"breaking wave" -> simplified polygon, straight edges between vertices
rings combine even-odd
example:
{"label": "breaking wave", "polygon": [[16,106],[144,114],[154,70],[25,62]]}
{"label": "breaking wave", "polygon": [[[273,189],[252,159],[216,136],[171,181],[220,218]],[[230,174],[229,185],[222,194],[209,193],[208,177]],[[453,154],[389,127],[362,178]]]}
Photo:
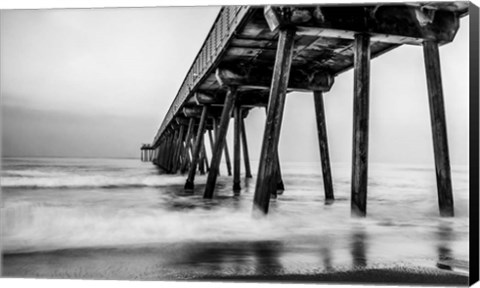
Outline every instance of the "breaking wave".
{"label": "breaking wave", "polygon": [[[34,188],[38,189],[45,188],[114,188],[129,187],[133,188],[138,187],[159,187],[180,184],[184,181],[184,176],[161,175],[141,176],[135,177],[111,175],[112,176],[94,175],[58,175],[54,177],[42,175],[40,172],[38,177],[17,177],[19,176],[2,177],[1,187],[6,188]],[[36,173],[28,173],[32,175]]]}

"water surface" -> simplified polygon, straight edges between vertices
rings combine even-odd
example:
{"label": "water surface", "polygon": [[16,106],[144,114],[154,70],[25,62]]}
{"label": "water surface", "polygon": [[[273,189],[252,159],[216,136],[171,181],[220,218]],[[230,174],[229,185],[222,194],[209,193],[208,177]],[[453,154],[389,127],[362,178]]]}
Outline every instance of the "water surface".
{"label": "water surface", "polygon": [[425,166],[372,164],[369,168],[368,215],[366,219],[351,219],[350,214],[350,164],[334,164],[332,170],[336,200],[332,204],[324,201],[320,163],[281,163],[286,191],[271,201],[269,216],[263,219],[251,218],[255,179],[242,179],[242,191],[238,197],[232,194],[232,180],[224,170],[219,178],[214,200],[206,200],[202,197],[206,176],[197,175],[194,195],[183,193],[184,175],[165,175],[150,163],[143,163],[135,159],[6,158],[2,160],[2,220],[3,272],[5,276],[24,277],[134,279],[184,279],[209,276],[313,274],[366,269],[389,269],[393,267],[426,271],[434,276],[437,272],[468,275],[468,167],[452,167],[456,217],[452,218],[439,218],[434,169]]}

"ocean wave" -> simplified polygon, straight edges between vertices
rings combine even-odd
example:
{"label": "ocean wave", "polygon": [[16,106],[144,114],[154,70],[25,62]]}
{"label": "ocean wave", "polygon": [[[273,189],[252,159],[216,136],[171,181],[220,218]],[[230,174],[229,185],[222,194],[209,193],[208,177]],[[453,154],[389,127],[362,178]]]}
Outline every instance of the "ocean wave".
{"label": "ocean wave", "polygon": [[169,175],[169,176],[160,175],[138,176],[136,177],[120,175],[105,176],[99,175],[67,175],[58,177],[60,176],[22,177],[8,177],[2,177],[1,187],[6,188],[29,188],[33,189],[50,188],[115,188],[128,187],[132,188],[139,187],[161,187],[171,185],[182,184],[186,179],[182,176]]}
{"label": "ocean wave", "polygon": [[250,217],[250,209],[235,210],[227,207],[214,210],[195,209],[191,210],[183,210],[177,213],[157,208],[139,207],[120,209],[113,207],[96,207],[56,206],[20,202],[1,209],[3,225],[3,249],[5,253],[22,253],[84,247],[102,247],[148,243],[173,243],[193,241],[219,241],[260,240],[280,237],[289,233],[278,221],[256,220]]}

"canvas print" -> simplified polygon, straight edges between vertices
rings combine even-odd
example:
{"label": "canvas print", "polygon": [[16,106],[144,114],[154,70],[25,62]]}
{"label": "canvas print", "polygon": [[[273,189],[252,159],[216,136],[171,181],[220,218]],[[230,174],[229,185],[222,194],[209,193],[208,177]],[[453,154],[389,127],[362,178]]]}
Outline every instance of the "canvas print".
{"label": "canvas print", "polygon": [[433,284],[467,286],[471,275],[470,264],[469,110],[470,22],[477,6],[465,1],[445,2],[349,3],[324,3],[283,5],[64,9],[3,9],[0,14],[1,122],[2,141],[1,174],[1,220],[2,278],[36,278],[143,280],[187,280],[334,283]]}

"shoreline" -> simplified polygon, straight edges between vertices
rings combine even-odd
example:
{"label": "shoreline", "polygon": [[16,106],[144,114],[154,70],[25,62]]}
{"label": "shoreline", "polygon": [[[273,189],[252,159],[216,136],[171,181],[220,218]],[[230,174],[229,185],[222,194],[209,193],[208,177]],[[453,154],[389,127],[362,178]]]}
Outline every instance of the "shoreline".
{"label": "shoreline", "polygon": [[304,284],[366,284],[409,285],[419,284],[424,285],[439,285],[468,286],[469,277],[465,274],[450,270],[454,266],[443,269],[434,266],[416,265],[410,265],[405,263],[361,266],[337,266],[327,269],[321,266],[313,267],[309,270],[296,269],[298,270],[286,269],[278,266],[277,259],[268,257],[257,259],[250,263],[243,260],[236,259],[223,262],[216,258],[209,258],[212,251],[207,249],[194,257],[189,258],[184,255],[187,247],[181,245],[175,249],[160,250],[148,248],[132,249],[70,249],[58,251],[26,253],[8,253],[2,255],[2,278],[59,279],[109,280],[163,281],[248,282]]}

